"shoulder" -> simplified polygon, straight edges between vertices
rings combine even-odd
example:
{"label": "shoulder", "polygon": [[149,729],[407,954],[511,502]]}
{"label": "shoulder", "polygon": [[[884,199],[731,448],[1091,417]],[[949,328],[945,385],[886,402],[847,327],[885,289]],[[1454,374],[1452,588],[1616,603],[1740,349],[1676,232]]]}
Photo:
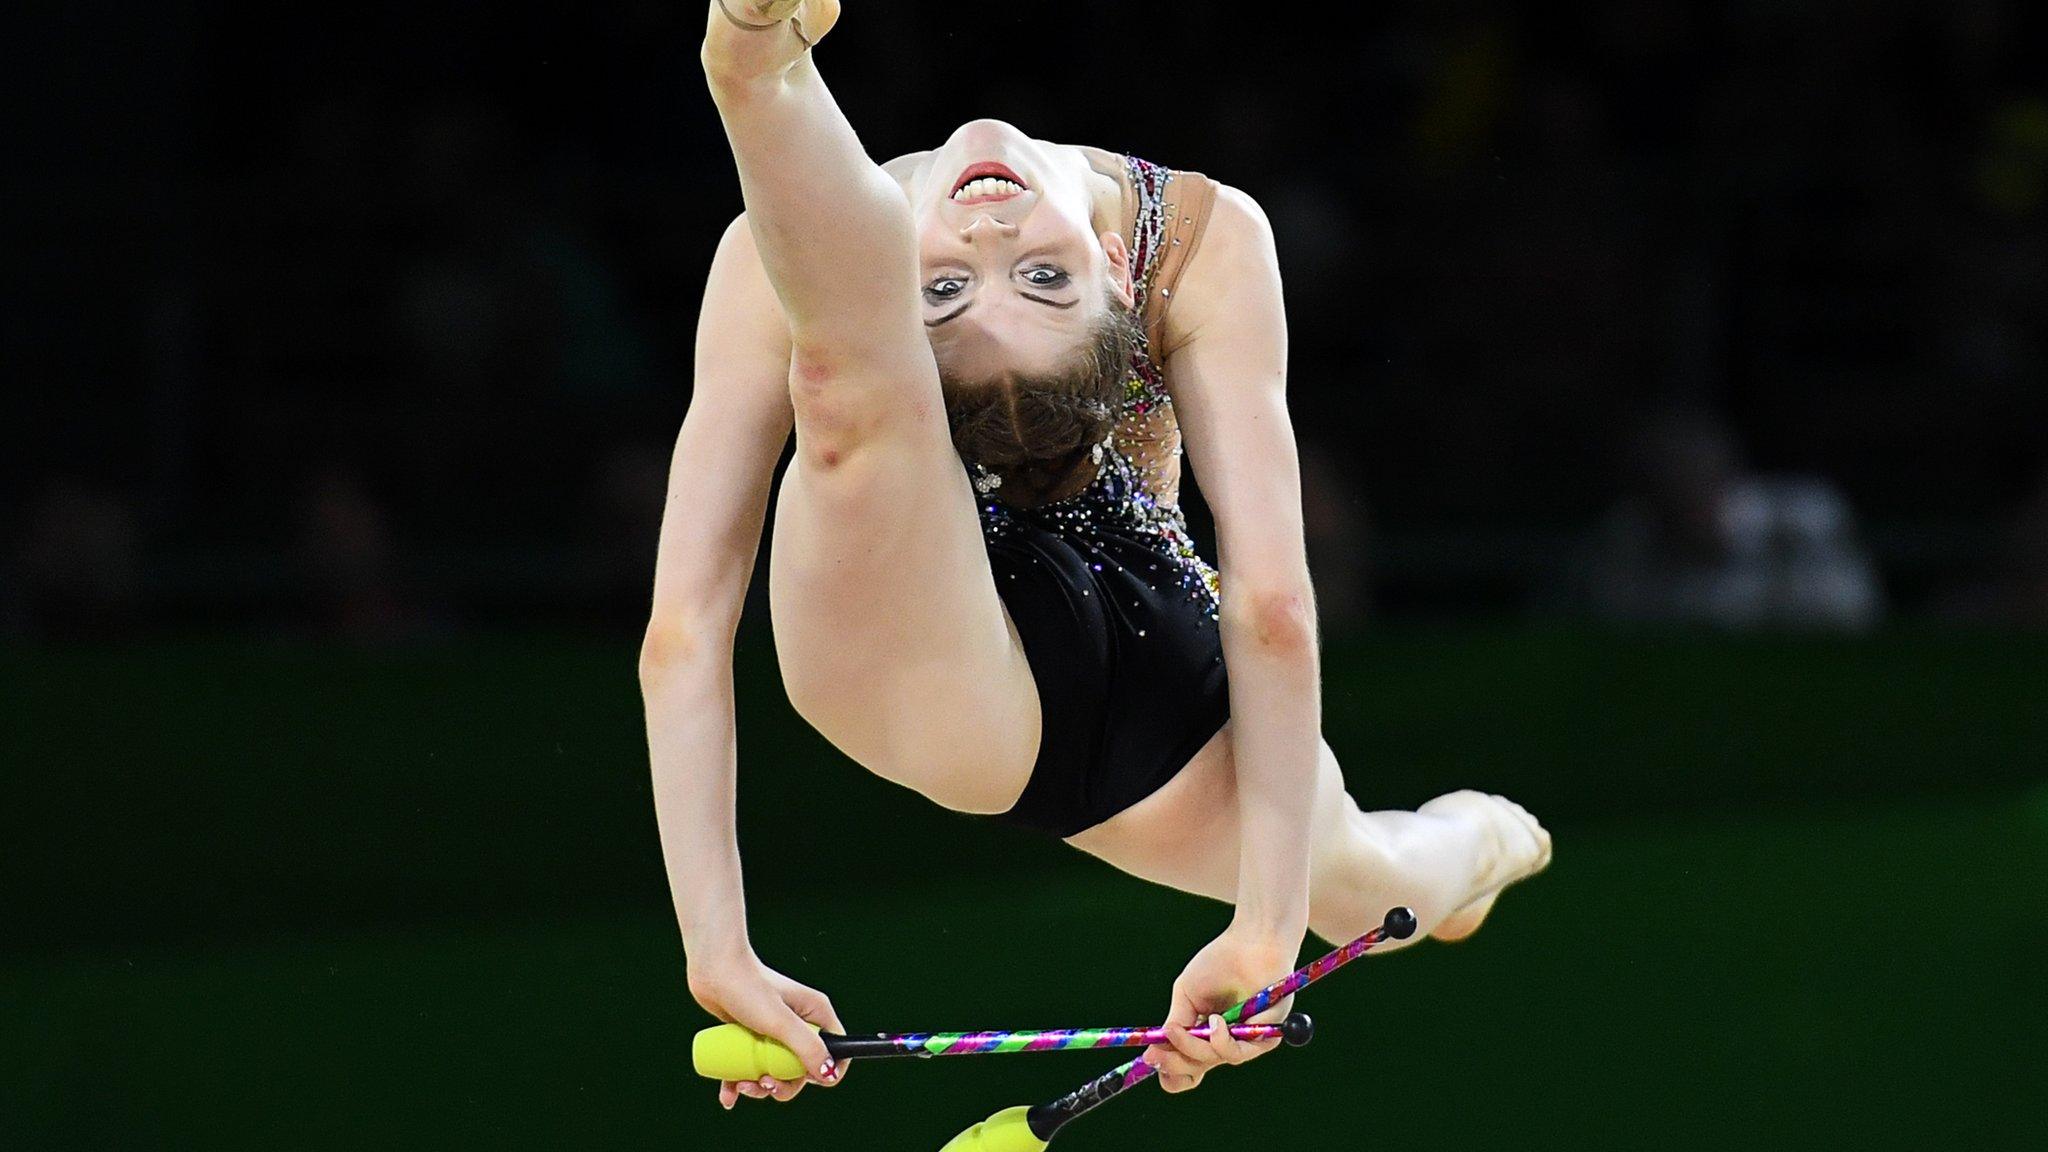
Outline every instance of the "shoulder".
{"label": "shoulder", "polygon": [[1273,233],[1269,219],[1260,204],[1247,192],[1219,181],[1212,181],[1217,189],[1201,248],[1197,252],[1190,271],[1202,264],[1207,256],[1219,256],[1237,259],[1268,256],[1274,251]]}
{"label": "shoulder", "polygon": [[1188,315],[1228,310],[1262,285],[1279,286],[1279,272],[1272,228],[1265,212],[1251,195],[1232,186],[1215,181],[1216,193],[1200,243],[1187,265],[1175,310]]}

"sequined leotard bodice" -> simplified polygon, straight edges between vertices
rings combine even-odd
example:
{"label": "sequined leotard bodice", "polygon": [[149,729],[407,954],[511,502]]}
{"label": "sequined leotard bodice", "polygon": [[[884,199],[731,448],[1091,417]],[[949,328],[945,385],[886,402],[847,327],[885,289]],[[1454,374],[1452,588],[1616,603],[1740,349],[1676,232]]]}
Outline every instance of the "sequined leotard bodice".
{"label": "sequined leotard bodice", "polygon": [[1011,507],[986,473],[977,471],[983,534],[999,593],[1019,633],[1038,688],[1043,720],[1040,750],[1033,778],[1006,820],[1067,836],[1098,824],[1147,796],[1174,776],[1228,720],[1227,688],[1218,627],[1217,573],[1196,551],[1178,500],[1181,437],[1161,366],[1170,354],[1164,320],[1180,271],[1195,252],[1215,193],[1208,180],[1126,157],[1134,295],[1147,337],[1135,351],[1117,428],[1088,485],[1072,497],[1036,507]]}
{"label": "sequined leotard bodice", "polygon": [[[1171,560],[1172,579],[1206,602],[1213,617],[1218,590],[1215,570],[1196,552],[1178,498],[1181,473],[1181,435],[1162,367],[1169,353],[1165,320],[1181,271],[1198,247],[1214,197],[1214,184],[1198,174],[1173,171],[1134,157],[1125,157],[1134,301],[1145,337],[1134,352],[1116,432],[1094,480],[1075,497],[1023,512],[1031,519],[1094,526],[1112,524],[1155,539],[1158,552]],[[999,489],[990,488],[981,504],[985,535],[997,536],[1021,513],[1000,501]]]}

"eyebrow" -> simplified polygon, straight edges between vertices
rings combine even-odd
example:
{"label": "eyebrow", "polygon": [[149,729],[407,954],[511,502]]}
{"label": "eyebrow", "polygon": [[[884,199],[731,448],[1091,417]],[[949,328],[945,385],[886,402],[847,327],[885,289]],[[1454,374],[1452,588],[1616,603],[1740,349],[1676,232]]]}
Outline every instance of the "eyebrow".
{"label": "eyebrow", "polygon": [[[1026,299],[1039,304],[1063,311],[1076,307],[1080,301],[1076,300],[1061,302],[1024,292],[1018,294]],[[926,328],[936,328],[957,318],[974,305],[971,300],[954,311],[936,319],[925,321]]]}

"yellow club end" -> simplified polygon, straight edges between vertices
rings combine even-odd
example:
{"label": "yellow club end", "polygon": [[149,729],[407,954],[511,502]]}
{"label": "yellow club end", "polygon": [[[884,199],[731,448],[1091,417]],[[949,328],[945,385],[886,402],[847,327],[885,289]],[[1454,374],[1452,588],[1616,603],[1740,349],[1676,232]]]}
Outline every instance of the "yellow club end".
{"label": "yellow club end", "polygon": [[724,1024],[698,1031],[692,1042],[693,1067],[700,1076],[721,1081],[757,1080],[764,1075],[788,1081],[803,1080],[807,1073],[795,1054],[781,1044],[758,1035],[739,1025]]}
{"label": "yellow club end", "polygon": [[954,1137],[940,1152],[1042,1152],[1049,1144],[1033,1134],[1027,1123],[1028,1107],[1018,1106],[1001,1111]]}

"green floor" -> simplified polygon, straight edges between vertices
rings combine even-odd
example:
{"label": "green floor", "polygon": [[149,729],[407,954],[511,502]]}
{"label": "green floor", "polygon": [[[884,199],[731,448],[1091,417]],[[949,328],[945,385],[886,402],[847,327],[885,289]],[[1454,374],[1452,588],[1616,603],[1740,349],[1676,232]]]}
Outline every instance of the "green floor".
{"label": "green floor", "polygon": [[[1280,1054],[1176,1100],[1148,1088],[1069,1130],[1061,1148],[1211,1147],[1236,1126],[1278,1146],[1394,1139],[1436,1149],[1916,1148],[1936,1139],[1975,1149],[2037,1148],[2048,1125],[2048,799],[2037,797],[1612,830],[1561,838],[1554,870],[1505,899],[1489,928],[1464,946],[1427,946],[1360,965],[1303,999],[1323,1027],[1313,1048]],[[673,929],[649,915],[275,942],[219,950],[0,961],[0,1147],[934,1149],[958,1129],[1002,1106],[1047,1098],[1102,1069],[1101,1054],[860,1065],[841,1089],[723,1115],[687,1067],[687,1036],[704,1021],[687,998]],[[854,1028],[1123,1024],[1156,1018],[1178,966],[1221,921],[1217,908],[1090,869],[1036,892],[945,885],[875,896],[845,872],[827,875],[815,900],[755,910],[757,942],[769,960],[831,992]]]}

